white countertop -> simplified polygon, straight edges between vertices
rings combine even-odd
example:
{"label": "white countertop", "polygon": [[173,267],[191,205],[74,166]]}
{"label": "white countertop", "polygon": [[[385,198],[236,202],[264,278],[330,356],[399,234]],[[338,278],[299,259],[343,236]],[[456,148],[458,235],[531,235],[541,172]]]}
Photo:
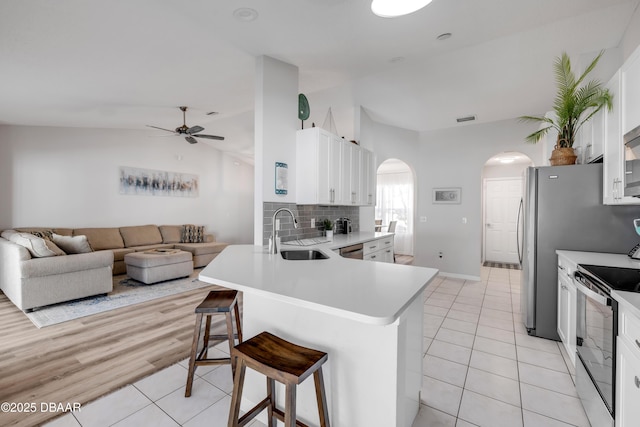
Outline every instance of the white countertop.
{"label": "white countertop", "polygon": [[[625,254],[619,254],[573,251],[557,250],[556,253],[565,257],[577,264],[586,264],[607,266],[629,268],[640,269],[640,260],[635,260],[630,258]],[[640,293],[612,290],[612,297],[627,309],[631,311],[636,316],[640,319]]]}
{"label": "white countertop", "polygon": [[332,250],[373,240],[381,239],[388,236],[393,236],[395,233],[383,232],[355,232],[347,234],[334,234],[332,241],[318,245],[306,246],[291,245],[287,242],[283,242],[280,244],[288,247],[285,249],[302,248],[308,249],[311,248],[316,248]]}
{"label": "white countertop", "polygon": [[390,233],[353,233],[349,235],[337,235],[332,242],[307,247],[286,246],[286,250],[301,250],[318,249],[330,258],[323,260],[299,261],[285,260],[279,253],[270,255],[265,247],[249,245],[231,245],[224,249],[199,275],[200,280],[245,292],[253,293],[316,310],[369,324],[385,325],[393,323],[415,298],[419,298],[426,287],[438,273],[437,269],[343,258],[336,254],[332,249],[383,237]]}

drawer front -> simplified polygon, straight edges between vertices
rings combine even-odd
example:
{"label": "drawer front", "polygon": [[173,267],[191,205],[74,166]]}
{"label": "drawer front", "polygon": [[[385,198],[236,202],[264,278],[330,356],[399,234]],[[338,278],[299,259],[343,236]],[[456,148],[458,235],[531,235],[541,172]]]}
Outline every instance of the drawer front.
{"label": "drawer front", "polygon": [[382,249],[382,242],[379,240],[372,240],[374,241],[369,241],[364,243],[363,246],[364,255],[366,256]]}
{"label": "drawer front", "polygon": [[638,352],[638,356],[640,357],[640,320],[634,316],[629,314],[626,310],[620,310],[621,320],[621,327],[619,333],[620,336],[627,341],[630,346],[636,351]]}
{"label": "drawer front", "polygon": [[618,339],[618,345],[616,365],[616,408],[615,425],[618,427],[637,426],[640,418],[640,390],[640,358],[635,349],[631,349],[624,340]]}
{"label": "drawer front", "polygon": [[363,243],[364,256],[380,250],[393,248],[393,236],[389,236],[384,238],[374,240]]}

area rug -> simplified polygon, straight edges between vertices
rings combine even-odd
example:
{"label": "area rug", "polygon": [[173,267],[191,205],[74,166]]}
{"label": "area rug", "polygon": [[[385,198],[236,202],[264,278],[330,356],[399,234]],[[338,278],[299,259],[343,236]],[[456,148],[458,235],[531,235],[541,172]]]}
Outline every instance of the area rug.
{"label": "area rug", "polygon": [[39,329],[45,327],[107,311],[193,290],[212,285],[199,281],[195,276],[148,285],[129,278],[125,276],[116,276],[114,280],[114,290],[106,296],[97,296],[48,306],[25,314]]}
{"label": "area rug", "polygon": [[521,270],[521,266],[518,264],[508,263],[504,263],[485,261],[483,265],[485,267],[502,268],[506,269],[510,269]]}

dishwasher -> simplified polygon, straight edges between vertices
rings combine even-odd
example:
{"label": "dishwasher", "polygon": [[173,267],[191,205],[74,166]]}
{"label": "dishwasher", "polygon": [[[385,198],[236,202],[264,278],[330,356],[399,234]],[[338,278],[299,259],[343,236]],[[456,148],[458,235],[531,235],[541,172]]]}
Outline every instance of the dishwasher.
{"label": "dishwasher", "polygon": [[363,260],[363,244],[358,244],[340,248],[339,255],[346,258],[358,259]]}

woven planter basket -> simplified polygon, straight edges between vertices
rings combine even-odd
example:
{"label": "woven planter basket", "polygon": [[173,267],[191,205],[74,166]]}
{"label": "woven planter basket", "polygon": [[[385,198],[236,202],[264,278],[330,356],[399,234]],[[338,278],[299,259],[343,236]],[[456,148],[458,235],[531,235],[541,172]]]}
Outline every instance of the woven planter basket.
{"label": "woven planter basket", "polygon": [[556,148],[554,149],[550,158],[550,163],[552,166],[565,165],[571,165],[575,164],[577,157],[575,154],[574,148],[566,147]]}

